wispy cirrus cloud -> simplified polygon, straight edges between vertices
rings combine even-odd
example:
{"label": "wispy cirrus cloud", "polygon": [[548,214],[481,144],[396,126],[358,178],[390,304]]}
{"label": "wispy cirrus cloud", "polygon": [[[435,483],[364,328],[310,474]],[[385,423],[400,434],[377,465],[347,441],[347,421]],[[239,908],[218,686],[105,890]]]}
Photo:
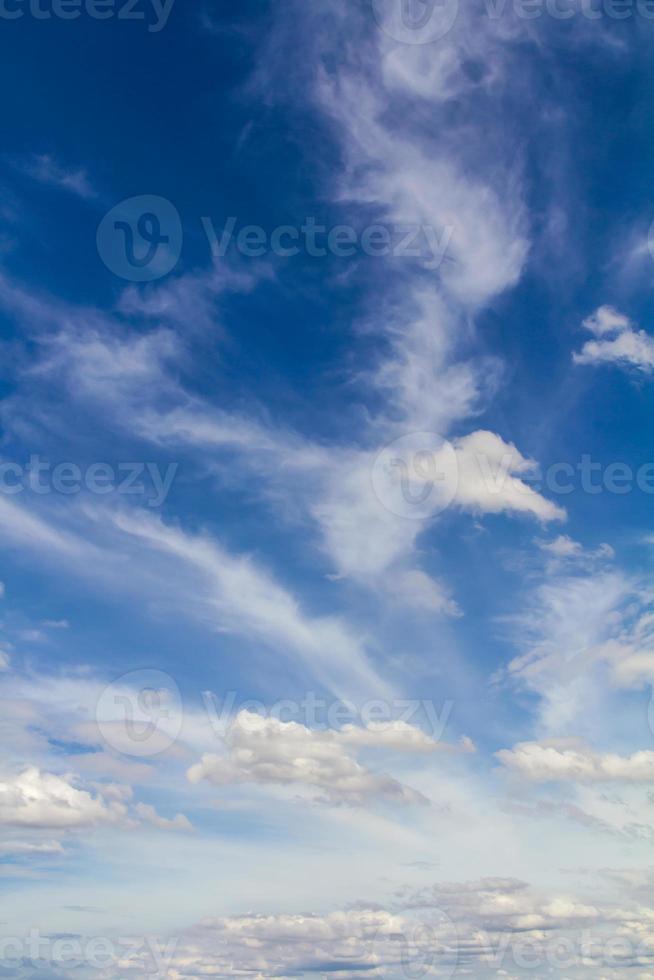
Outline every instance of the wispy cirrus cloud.
{"label": "wispy cirrus cloud", "polygon": [[31,156],[14,160],[14,166],[29,177],[44,185],[67,191],[85,200],[92,200],[98,196],[96,191],[93,187],[86,171],[81,168],[77,169],[63,165],[53,156],[49,154],[35,154]]}

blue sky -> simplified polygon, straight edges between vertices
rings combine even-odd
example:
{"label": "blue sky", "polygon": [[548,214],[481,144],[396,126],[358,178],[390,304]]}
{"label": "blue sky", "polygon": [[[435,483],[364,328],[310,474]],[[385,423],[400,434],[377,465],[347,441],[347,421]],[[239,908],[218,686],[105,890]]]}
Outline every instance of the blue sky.
{"label": "blue sky", "polygon": [[0,547],[0,972],[10,978],[221,977],[547,977],[654,978],[654,747],[652,585],[654,470],[650,434],[654,392],[651,20],[647,0],[481,1],[369,0],[353,3],[108,3],[5,0],[0,9],[4,101],[0,159]]}

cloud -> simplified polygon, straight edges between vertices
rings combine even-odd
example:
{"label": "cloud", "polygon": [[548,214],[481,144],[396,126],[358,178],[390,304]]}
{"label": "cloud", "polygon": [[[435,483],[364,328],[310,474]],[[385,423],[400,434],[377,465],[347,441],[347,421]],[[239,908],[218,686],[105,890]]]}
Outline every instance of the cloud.
{"label": "cloud", "polygon": [[[409,972],[428,972],[445,980],[460,974],[482,978],[523,976],[525,969],[542,973],[565,970],[565,977],[623,977],[635,967],[644,978],[643,970],[651,966],[654,910],[642,900],[619,903],[603,900],[598,895],[586,900],[564,892],[543,891],[512,877],[487,877],[472,881],[444,882],[419,890],[400,888],[391,909],[385,903],[360,901],[349,907],[318,911],[279,911],[274,913],[210,916],[191,928],[176,932],[177,939],[168,968],[192,979],[208,975],[223,980],[236,974],[287,977],[304,974],[382,977],[399,977]],[[151,967],[146,952],[129,960],[135,975],[145,975]]]}
{"label": "cloud", "polygon": [[542,541],[538,542],[540,549],[555,557],[562,559],[580,557],[583,553],[583,546],[566,535],[560,535],[551,541]]}
{"label": "cloud", "polygon": [[65,853],[62,844],[57,840],[31,841],[11,840],[0,843],[0,856],[9,856],[13,857],[30,856],[61,856]]}
{"label": "cloud", "polygon": [[16,162],[16,166],[27,175],[40,183],[68,191],[85,200],[89,200],[98,197],[89,180],[87,173],[82,169],[72,169],[64,167],[49,154],[41,154]]}
{"label": "cloud", "polygon": [[414,936],[416,961],[430,957],[438,961],[447,971],[442,976],[451,977],[450,965],[456,964],[457,954],[455,929],[443,916],[421,934],[410,917],[374,906],[325,912],[286,913],[209,918],[183,936],[172,967],[182,966],[187,976],[197,977],[203,974],[224,978],[239,973],[258,976],[295,976],[300,974],[363,976],[381,976],[400,975],[407,936]]}
{"label": "cloud", "polygon": [[[654,370],[654,338],[642,330],[636,330],[628,318],[611,307],[603,306],[583,322],[583,326],[599,339],[588,341],[583,345],[581,352],[572,354],[575,364],[597,366],[603,364],[614,364],[624,367],[633,367],[642,372],[648,374]],[[608,337],[612,339],[602,339]]]}
{"label": "cloud", "polygon": [[[426,797],[388,775],[375,773],[359,763],[353,755],[359,749],[384,749],[395,752],[432,753],[449,748],[431,738],[420,730],[404,722],[373,723],[364,728],[348,724],[339,730],[316,731],[294,722],[282,722],[274,718],[268,718],[243,710],[237,715],[224,736],[225,750],[224,755],[208,754],[188,771],[188,779],[194,783],[206,780],[217,786],[247,783],[275,786],[312,786],[322,791],[324,802],[361,806],[376,799],[402,803],[427,803]],[[461,750],[471,750],[466,742]]]}
{"label": "cloud", "polygon": [[494,296],[517,283],[529,252],[524,209],[519,182],[508,174],[501,194],[491,185],[466,173],[453,147],[428,141],[406,129],[400,132],[389,120],[388,106],[389,92],[364,62],[362,67],[346,65],[332,78],[323,75],[317,89],[318,102],[336,123],[347,162],[346,174],[341,181],[341,197],[377,208],[387,220],[427,227],[437,232],[450,228],[449,259],[438,268],[438,277],[454,302],[473,309],[484,305]]}
{"label": "cloud", "polygon": [[187,832],[193,830],[193,826],[186,816],[178,813],[172,818],[166,818],[159,815],[153,806],[140,802],[135,805],[134,810],[138,817],[145,822],[150,824],[161,830],[182,831]]}
{"label": "cloud", "polygon": [[560,535],[551,540],[535,540],[540,550],[548,556],[546,567],[548,574],[553,574],[559,572],[567,566],[579,569],[593,569],[598,563],[612,561],[615,557],[614,549],[610,545],[603,543],[593,550],[587,549],[579,542],[566,535]]}
{"label": "cloud", "polygon": [[[497,368],[486,359],[480,367],[455,360],[456,317],[434,289],[421,284],[384,327],[389,349],[362,381],[387,397],[382,408],[351,445],[315,442],[270,419],[255,404],[240,415],[216,406],[181,385],[179,373],[189,354],[184,342],[168,325],[135,334],[97,311],[91,312],[40,302],[5,283],[4,296],[11,307],[31,322],[54,323],[56,329],[38,335],[39,358],[23,372],[30,398],[17,393],[3,406],[6,423],[15,426],[26,412],[33,419],[34,385],[38,380],[52,397],[64,382],[76,409],[99,411],[105,423],[169,451],[184,452],[220,480],[234,454],[240,465],[229,465],[229,480],[241,480],[271,507],[293,510],[316,526],[322,551],[335,573],[411,606],[442,615],[458,615],[459,609],[447,586],[417,566],[417,540],[433,521],[408,521],[385,508],[371,488],[371,473],[380,450],[399,436],[418,431],[442,432],[474,410],[481,391],[496,384]],[[475,513],[526,514],[542,521],[563,519],[565,512],[519,479],[536,467],[512,445],[493,433],[481,431],[455,438],[459,488],[453,505]],[[177,300],[156,305],[156,292],[143,299],[146,308],[166,323],[177,317]],[[135,309],[136,293],[132,292],[129,307]],[[175,293],[186,297],[181,281]]]}
{"label": "cloud", "polygon": [[187,598],[203,605],[203,616],[212,613],[215,623],[222,629],[230,629],[286,651],[335,693],[346,696],[389,692],[366,655],[363,644],[339,617],[313,617],[303,612],[294,596],[275,581],[274,577],[249,557],[232,555],[207,535],[190,535],[145,515],[117,513],[112,516],[115,526],[126,534],[158,551],[172,556],[204,579],[205,587],[199,594],[195,586]]}
{"label": "cloud", "polygon": [[629,756],[621,756],[615,753],[598,753],[575,741],[565,740],[549,740],[545,742],[530,742],[520,743],[510,750],[502,750],[495,754],[505,768],[534,782],[565,781],[578,783],[612,782],[645,783],[654,781],[654,751],[645,750],[636,752]]}
{"label": "cloud", "polygon": [[108,798],[112,790],[106,789],[104,797],[77,786],[72,776],[62,776],[41,771],[35,767],[30,767],[17,775],[5,778],[0,783],[0,824],[41,829],[73,829],[86,828],[102,824],[121,822],[126,818],[127,810],[121,798]]}
{"label": "cloud", "polygon": [[480,430],[454,441],[458,470],[458,485],[454,502],[463,509],[481,513],[525,513],[545,522],[556,520],[565,520],[565,510],[544,498],[521,479],[520,475],[530,475],[536,468],[536,463],[526,458],[511,444],[507,443],[499,436],[492,432]]}
{"label": "cloud", "polygon": [[636,582],[619,570],[569,569],[570,560],[549,569],[546,581],[527,594],[523,608],[507,618],[513,640],[522,652],[508,664],[505,677],[539,696],[537,707],[540,721],[548,735],[570,730],[572,724],[592,727],[594,720],[611,715],[610,697],[614,691],[624,685],[627,659],[638,650],[647,648],[648,597]]}

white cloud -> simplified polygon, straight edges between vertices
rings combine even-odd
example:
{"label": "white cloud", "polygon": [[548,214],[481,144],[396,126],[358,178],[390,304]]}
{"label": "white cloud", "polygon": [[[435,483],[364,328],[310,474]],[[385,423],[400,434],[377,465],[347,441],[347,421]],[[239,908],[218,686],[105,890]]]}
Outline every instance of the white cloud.
{"label": "white cloud", "polygon": [[542,541],[538,542],[540,549],[557,558],[575,558],[583,555],[583,546],[578,542],[566,535],[560,535],[551,541]]}
{"label": "white cloud", "polygon": [[[392,909],[381,903],[359,902],[350,907],[319,911],[299,911],[210,917],[178,934],[168,967],[172,974],[194,979],[209,975],[222,980],[240,974],[262,977],[289,977],[303,974],[384,977],[427,972],[444,980],[464,974],[482,978],[505,977],[513,980],[535,970],[542,976],[553,972],[572,978],[614,980],[630,975],[648,977],[643,970],[652,964],[652,942],[654,938],[654,910],[643,901],[611,902],[595,894],[592,899],[530,887],[526,882],[507,876],[460,882],[444,882],[418,890],[405,888],[396,891]],[[145,952],[129,962],[136,975],[147,974],[149,957]]]}
{"label": "white cloud", "polygon": [[644,750],[636,752],[629,756],[621,756],[615,753],[601,754],[574,740],[553,740],[542,742],[530,742],[520,743],[510,750],[501,750],[496,755],[504,767],[534,782],[567,781],[584,783],[603,782],[622,782],[645,783],[654,781],[654,751]]}
{"label": "white cloud", "polygon": [[505,442],[500,436],[488,431],[477,431],[454,441],[458,468],[458,485],[455,501],[462,509],[483,513],[525,513],[545,522],[566,519],[564,509],[547,500],[521,479],[521,475],[531,475],[536,468],[536,463],[526,458],[511,444]]}
{"label": "white cloud", "polygon": [[622,645],[641,645],[634,631],[632,601],[642,604],[645,598],[632,580],[620,572],[601,570],[574,574],[565,563],[562,574],[552,574],[527,597],[524,609],[509,617],[513,637],[522,652],[508,664],[507,676],[539,696],[538,715],[547,735],[570,730],[571,724],[591,727],[601,717],[610,717],[611,688],[607,683],[607,668],[615,686],[620,686],[619,667],[622,657],[619,651]]}
{"label": "white cloud", "polygon": [[[240,472],[251,493],[254,473],[257,493],[272,506],[293,510],[312,520],[318,528],[323,551],[338,576],[350,578],[390,597],[446,616],[459,611],[446,586],[416,567],[416,541],[431,522],[409,521],[386,510],[372,491],[371,472],[379,450],[399,435],[414,431],[442,432],[474,410],[481,391],[496,384],[498,367],[487,360],[478,366],[455,360],[456,317],[433,288],[420,285],[382,328],[388,339],[388,352],[364,379],[386,395],[385,407],[366,427],[357,445],[320,445],[266,419],[253,405],[251,413],[237,416],[212,405],[181,387],[173,366],[184,362],[185,350],[170,328],[158,328],[149,333],[127,334],[122,327],[95,312],[90,318],[78,310],[45,306],[5,284],[4,298],[29,319],[54,320],[59,329],[41,339],[42,357],[24,376],[30,392],[29,403],[16,396],[4,407],[9,424],[24,412],[32,414],[34,377],[57,385],[64,378],[77,408],[100,410],[110,424],[166,448],[191,453],[199,464],[221,475],[226,453],[238,453],[239,469],[230,468],[230,479]],[[564,512],[518,478],[535,467],[513,446],[492,433],[476,432],[455,440],[459,473],[459,492],[453,505],[479,513],[521,513],[546,521],[563,518]],[[4,533],[25,537],[26,529],[12,519]],[[33,532],[48,538],[42,525]]]}
{"label": "white cloud", "polygon": [[16,775],[4,777],[0,783],[0,824],[46,829],[69,829],[89,827],[101,824],[121,822],[125,819],[127,811],[122,799],[109,799],[110,789],[106,789],[104,797],[77,786],[71,776],[61,776],[31,767]]}
{"label": "white cloud", "polygon": [[480,307],[495,295],[517,283],[529,252],[520,182],[506,175],[502,195],[488,183],[478,181],[463,169],[449,145],[443,152],[437,143],[423,146],[407,132],[400,134],[385,122],[388,95],[384,88],[376,88],[373,74],[344,67],[334,82],[323,80],[319,90],[320,103],[339,125],[348,167],[341,191],[341,197],[378,207],[388,220],[427,227],[439,233],[451,228],[448,258],[437,271],[443,285],[454,301],[464,307]]}
{"label": "white cloud", "polygon": [[636,330],[628,318],[611,307],[604,306],[599,308],[592,316],[584,320],[583,326],[599,338],[611,337],[611,339],[597,339],[585,342],[580,352],[572,354],[575,364],[588,365],[615,364],[626,367],[631,367],[648,374],[654,370],[654,338],[642,330]]}
{"label": "white cloud", "polygon": [[136,814],[144,821],[162,830],[179,831],[187,832],[192,830],[193,826],[186,816],[178,813],[172,818],[166,818],[157,813],[156,809],[151,805],[140,802],[135,805],[134,809]]}
{"label": "white cloud", "polygon": [[121,513],[113,516],[116,527],[158,551],[169,554],[202,576],[206,586],[199,595],[196,585],[188,596],[193,605],[202,604],[202,616],[211,612],[217,626],[251,636],[293,657],[338,695],[349,696],[389,693],[366,655],[363,644],[339,617],[312,617],[303,613],[295,597],[275,581],[274,577],[248,557],[232,555],[206,535],[189,535],[149,516]]}
{"label": "white cloud", "polygon": [[592,314],[583,321],[583,326],[596,336],[603,336],[607,334],[616,334],[631,331],[631,323],[629,318],[612,307],[606,305],[599,308]]}
{"label": "white cloud", "polygon": [[[432,753],[452,748],[436,741],[420,730],[404,722],[373,723],[364,728],[348,725],[339,730],[317,731],[294,722],[282,722],[274,718],[265,718],[244,710],[237,715],[224,736],[224,755],[208,754],[188,770],[188,777],[193,784],[205,779],[218,786],[247,783],[275,786],[308,786],[317,788],[324,794],[323,800],[335,804],[361,805],[377,799],[403,803],[427,803],[425,797],[386,774],[375,773],[357,761],[353,753],[358,750],[376,748],[397,752]],[[460,750],[470,751],[470,743],[464,743]]]}
{"label": "white cloud", "polygon": [[579,542],[566,535],[560,535],[551,540],[537,540],[536,543],[540,550],[549,558],[546,568],[549,574],[556,573],[567,566],[582,569],[586,568],[591,569],[599,563],[610,561],[615,558],[614,548],[604,542],[595,549],[587,549]]}
{"label": "white cloud", "polygon": [[73,169],[63,166],[49,154],[42,154],[33,156],[23,161],[16,161],[16,166],[33,179],[44,184],[68,191],[85,200],[91,199],[97,196],[95,191],[90,182],[87,173],[82,169]]}
{"label": "white cloud", "polygon": [[0,856],[37,856],[41,855],[48,856],[60,856],[64,854],[64,848],[60,842],[55,840],[33,841],[10,840],[0,843]]}

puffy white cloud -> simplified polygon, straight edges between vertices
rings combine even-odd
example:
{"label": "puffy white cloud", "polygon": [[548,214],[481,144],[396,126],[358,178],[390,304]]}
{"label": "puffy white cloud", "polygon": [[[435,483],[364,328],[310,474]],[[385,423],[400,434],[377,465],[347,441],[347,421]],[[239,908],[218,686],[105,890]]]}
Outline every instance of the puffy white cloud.
{"label": "puffy white cloud", "polygon": [[611,306],[606,305],[599,308],[592,314],[583,321],[583,326],[590,332],[599,337],[609,334],[617,334],[628,332],[631,328],[631,323],[628,317],[621,313]]}
{"label": "puffy white cloud", "polygon": [[557,558],[574,558],[583,555],[583,546],[578,542],[566,535],[560,535],[551,541],[544,541],[538,542],[540,549]]}
{"label": "puffy white cloud", "polygon": [[[169,975],[197,980],[208,975],[223,980],[236,974],[285,977],[307,974],[401,978],[409,972],[448,980],[455,975],[471,975],[482,978],[522,976],[537,969],[539,976],[563,972],[567,978],[617,980],[639,970],[634,976],[645,977],[653,961],[654,910],[643,902],[588,901],[566,893],[542,892],[515,878],[496,877],[464,882],[445,882],[417,891],[402,889],[391,910],[383,905],[360,902],[349,908],[318,912],[282,911],[272,914],[246,914],[205,918],[202,922],[177,934],[174,945],[160,940],[157,945],[170,950]],[[152,957],[146,949],[130,961],[131,971],[140,976],[152,971]]]}
{"label": "puffy white cloud", "polygon": [[615,364],[627,367],[631,367],[648,374],[654,370],[654,337],[642,330],[637,330],[628,318],[611,307],[604,306],[599,308],[592,316],[584,320],[583,326],[599,339],[587,341],[583,346],[581,351],[573,353],[573,359],[576,364],[586,365]]}
{"label": "puffy white cloud", "polygon": [[605,782],[645,783],[654,781],[654,751],[644,750],[636,752],[629,756],[622,756],[616,753],[599,753],[576,741],[554,739],[543,742],[527,742],[518,744],[512,749],[499,751],[496,756],[506,768],[534,782],[567,781],[584,783]]}
{"label": "puffy white cloud", "polygon": [[136,804],[134,808],[135,812],[143,821],[151,824],[161,830],[182,831],[190,831],[194,828],[191,823],[185,815],[177,813],[173,818],[166,818],[157,813],[156,809],[151,805],[140,802]]}
{"label": "puffy white cloud", "polygon": [[[354,756],[357,750],[376,748],[397,752],[432,753],[453,748],[432,739],[419,729],[404,722],[371,723],[366,728],[348,725],[338,730],[313,730],[294,722],[283,722],[242,710],[231,723],[224,737],[224,754],[205,754],[200,761],[189,769],[188,778],[193,784],[205,779],[218,786],[242,783],[285,786],[294,785],[319,788],[324,800],[336,804],[362,805],[377,798],[404,803],[427,803],[426,797],[388,775],[376,773],[359,763]],[[471,751],[470,742],[464,742],[459,751]]]}
{"label": "puffy white cloud", "polygon": [[458,481],[455,502],[463,509],[484,513],[514,512],[528,514],[542,521],[565,520],[565,510],[544,498],[519,477],[535,472],[536,464],[522,455],[514,445],[507,443],[495,433],[480,430],[454,441],[458,470]]}
{"label": "puffy white cloud", "polygon": [[122,798],[111,798],[111,790],[107,788],[104,796],[79,787],[72,776],[61,776],[31,767],[16,775],[4,777],[0,783],[0,824],[16,826],[49,829],[73,829],[123,821],[128,813]]}

